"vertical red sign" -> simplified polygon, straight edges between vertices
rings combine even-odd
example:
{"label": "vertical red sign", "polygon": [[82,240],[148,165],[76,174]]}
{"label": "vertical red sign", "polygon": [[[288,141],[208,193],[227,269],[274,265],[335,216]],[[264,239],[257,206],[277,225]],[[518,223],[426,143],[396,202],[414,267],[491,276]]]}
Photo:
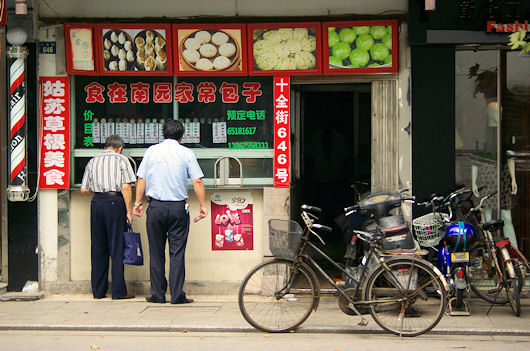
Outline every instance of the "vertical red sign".
{"label": "vertical red sign", "polygon": [[289,76],[275,76],[274,79],[274,187],[288,187],[290,183],[290,81]]}
{"label": "vertical red sign", "polygon": [[70,176],[70,130],[69,126],[70,112],[69,80],[68,77],[40,77],[40,101],[41,105],[40,114],[40,122],[42,133],[40,157],[39,187],[53,189],[65,189],[69,188]]}
{"label": "vertical red sign", "polygon": [[0,0],[0,25],[6,25],[7,21],[7,15],[6,17],[7,11],[6,4],[6,0]]}

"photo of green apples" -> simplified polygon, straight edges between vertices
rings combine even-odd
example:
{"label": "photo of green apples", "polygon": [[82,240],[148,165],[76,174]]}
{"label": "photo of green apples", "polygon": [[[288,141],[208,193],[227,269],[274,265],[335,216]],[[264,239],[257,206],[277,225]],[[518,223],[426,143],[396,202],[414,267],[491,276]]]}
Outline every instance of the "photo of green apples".
{"label": "photo of green apples", "polygon": [[328,27],[329,65],[329,69],[350,68],[371,68],[392,67],[392,25],[376,25],[369,26],[333,27]]}

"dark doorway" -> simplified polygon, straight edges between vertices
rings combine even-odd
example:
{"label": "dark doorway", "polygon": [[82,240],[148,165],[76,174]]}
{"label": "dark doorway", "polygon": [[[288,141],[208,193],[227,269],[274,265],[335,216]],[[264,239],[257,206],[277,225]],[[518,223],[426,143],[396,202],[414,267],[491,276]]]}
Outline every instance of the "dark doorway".
{"label": "dark doorway", "polygon": [[365,190],[369,189],[371,162],[371,84],[366,84],[310,85],[301,87],[301,123],[302,127],[301,138],[302,147],[301,178],[304,190],[295,203],[305,203],[322,208],[324,211],[320,218],[320,222],[334,228],[333,233],[324,233],[325,246],[320,246],[326,253],[339,262],[345,253],[346,245],[351,236],[341,231],[334,220],[343,213],[344,207],[354,204],[357,198],[351,187],[356,181],[365,183]]}

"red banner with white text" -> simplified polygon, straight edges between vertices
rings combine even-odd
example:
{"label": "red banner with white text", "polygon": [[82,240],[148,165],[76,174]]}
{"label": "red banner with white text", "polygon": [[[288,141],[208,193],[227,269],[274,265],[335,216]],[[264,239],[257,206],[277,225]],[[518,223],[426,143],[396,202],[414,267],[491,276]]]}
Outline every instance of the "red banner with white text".
{"label": "red banner with white text", "polygon": [[275,76],[274,79],[274,187],[288,187],[290,183],[290,80],[289,76]]}
{"label": "red banner with white text", "polygon": [[60,189],[65,189],[69,188],[70,176],[70,126],[69,122],[70,110],[70,94],[69,81],[68,77],[40,77],[40,119],[41,131],[39,185],[39,188]]}

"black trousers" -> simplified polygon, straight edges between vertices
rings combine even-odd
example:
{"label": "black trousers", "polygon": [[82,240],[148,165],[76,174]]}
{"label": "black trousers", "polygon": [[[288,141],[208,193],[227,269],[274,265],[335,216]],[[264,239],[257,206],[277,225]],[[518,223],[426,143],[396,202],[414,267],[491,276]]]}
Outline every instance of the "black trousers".
{"label": "black trousers", "polygon": [[108,288],[109,255],[112,260],[112,267],[111,271],[112,281],[112,297],[116,298],[127,294],[126,284],[124,278],[123,251],[123,234],[126,229],[126,209],[124,201],[121,196],[95,194],[91,203],[91,263],[92,267],[91,276],[91,280],[93,296],[97,298],[105,296]]}
{"label": "black trousers", "polygon": [[158,301],[166,301],[165,296],[168,284],[165,275],[165,253],[166,241],[169,241],[169,258],[170,262],[169,273],[169,283],[171,298],[171,302],[175,303],[182,299],[186,298],[183,288],[185,277],[185,252],[189,230],[189,216],[185,208],[185,201],[173,202],[168,202],[151,200],[147,212],[147,231],[149,243],[151,295]]}

